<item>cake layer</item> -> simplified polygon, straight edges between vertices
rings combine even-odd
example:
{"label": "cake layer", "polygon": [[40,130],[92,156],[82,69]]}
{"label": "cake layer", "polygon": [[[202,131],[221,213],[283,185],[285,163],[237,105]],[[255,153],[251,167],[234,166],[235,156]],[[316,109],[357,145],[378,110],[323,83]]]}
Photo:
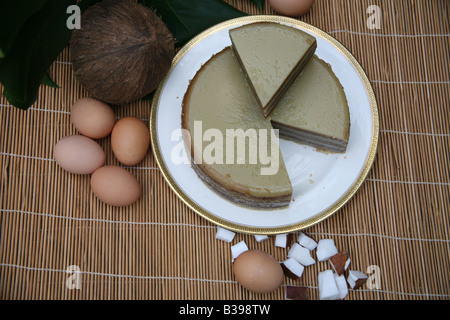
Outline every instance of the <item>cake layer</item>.
{"label": "cake layer", "polygon": [[274,110],[268,118],[264,117],[233,50],[228,47],[216,54],[202,66],[190,83],[183,100],[182,127],[186,130],[185,141],[191,157],[192,166],[203,181],[220,195],[240,205],[257,208],[277,208],[289,205],[292,195],[292,187],[278,144],[270,145],[274,127],[279,130],[280,137],[311,145],[328,151],[345,152],[348,142],[350,126],[350,115],[344,89],[329,65],[314,55],[281,97]]}
{"label": "cake layer", "polygon": [[328,64],[314,55],[280,100],[271,115],[271,120],[274,127],[280,130],[280,136],[296,141],[332,151],[339,152],[345,152],[348,143],[350,124],[350,115],[346,96],[343,87]]}
{"label": "cake layer", "polygon": [[313,54],[316,48],[316,41],[314,37],[296,28],[273,22],[256,22],[258,23],[247,24],[229,31],[230,36],[232,43],[232,47],[245,74],[264,116],[267,117],[282,95],[309,60]]}
{"label": "cake layer", "polygon": [[[263,116],[249,87],[242,71],[229,46],[222,51],[215,55],[206,63],[200,69],[190,83],[183,100],[182,127],[190,134],[185,136],[185,141],[190,152],[192,165],[202,180],[218,193],[236,203],[255,208],[275,208],[289,205],[292,193],[292,187],[279,149],[278,144],[271,145],[273,131],[270,121]],[[261,142],[266,141],[266,146]]]}

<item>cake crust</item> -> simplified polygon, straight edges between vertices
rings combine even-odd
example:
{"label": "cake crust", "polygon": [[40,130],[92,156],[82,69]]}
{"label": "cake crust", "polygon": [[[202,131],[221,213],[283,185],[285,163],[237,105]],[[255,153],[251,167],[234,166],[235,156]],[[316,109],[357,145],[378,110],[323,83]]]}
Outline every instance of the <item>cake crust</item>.
{"label": "cake crust", "polygon": [[[315,38],[298,29],[280,24],[275,22],[256,22],[232,29],[229,32],[232,43],[232,48],[246,77],[248,83],[265,117],[268,117],[271,112],[275,107],[277,103],[285,92],[289,87],[305,66],[313,55],[317,47],[317,43]],[[308,47],[306,51],[299,57],[295,64],[288,73],[274,93],[267,102],[261,101],[258,90],[247,69],[246,64],[242,57],[234,36],[233,35],[241,30],[245,30],[249,28],[260,27],[267,27],[269,26],[276,26],[282,29],[290,30],[304,37],[304,43],[307,43]]]}
{"label": "cake crust", "polygon": [[350,116],[347,99],[342,85],[329,64],[314,55],[306,66],[280,100],[271,116],[271,121],[274,128],[279,129],[280,137],[329,151],[341,153],[346,151],[350,132]]}
{"label": "cake crust", "polygon": [[[244,207],[259,209],[272,209],[281,208],[289,206],[292,196],[292,186],[286,191],[281,190],[272,196],[256,195],[247,186],[234,182],[230,182],[230,178],[225,176],[210,165],[202,161],[195,153],[195,148],[189,137],[184,136],[184,142],[189,154],[192,167],[202,181],[218,194],[224,198]],[[208,68],[210,64],[214,63],[214,60],[224,54],[232,53],[231,47],[227,47],[212,56],[197,72],[193,79],[191,80],[182,102],[182,109],[181,122],[182,128],[188,132],[192,138],[192,132],[190,126],[190,102],[193,92],[195,86],[199,76],[204,68]],[[259,112],[256,108],[255,112]]]}
{"label": "cake crust", "polygon": [[332,152],[345,152],[348,142],[350,126],[348,104],[343,88],[330,66],[313,54],[316,44],[314,39],[314,44],[306,52],[299,65],[291,70],[291,75],[283,80],[283,89],[269,100],[274,102],[275,110],[268,116],[263,114],[255,96],[255,89],[247,75],[237,52],[232,45],[215,54],[202,65],[190,82],[182,101],[181,125],[184,130],[184,142],[189,155],[192,168],[204,183],[222,197],[244,207],[262,209],[273,209],[289,206],[292,198],[292,188],[280,151],[277,146],[282,166],[281,174],[268,178],[262,177],[258,170],[262,167],[262,161],[255,167],[245,162],[256,149],[248,149],[244,155],[244,163],[228,164],[223,167],[222,154],[219,158],[220,162],[207,163],[203,161],[204,143],[194,144],[196,121],[205,121],[205,127],[200,130],[203,139],[204,129],[215,129],[222,133],[221,141],[224,142],[223,133],[227,139],[228,129],[238,128],[244,130],[251,128],[278,129],[281,138],[310,145]]}

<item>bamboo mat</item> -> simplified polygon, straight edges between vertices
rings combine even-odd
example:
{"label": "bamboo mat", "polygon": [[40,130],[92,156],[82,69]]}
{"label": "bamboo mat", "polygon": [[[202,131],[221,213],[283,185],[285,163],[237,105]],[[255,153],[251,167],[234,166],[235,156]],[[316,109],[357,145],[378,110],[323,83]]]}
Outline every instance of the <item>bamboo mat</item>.
{"label": "bamboo mat", "polygon": [[[67,174],[53,161],[53,145],[63,137],[77,132],[70,123],[71,103],[87,94],[74,79],[67,48],[50,67],[50,75],[61,88],[57,89],[42,86],[37,102],[27,111],[15,110],[3,96],[0,101],[0,295],[2,299],[224,299],[283,299],[286,285],[308,286],[310,299],[318,299],[318,272],[331,268],[324,261],[307,267],[301,279],[294,281],[286,278],[282,288],[270,294],[253,294],[239,286],[232,273],[230,246],[242,240],[251,248],[261,249],[283,260],[287,250],[275,247],[273,238],[257,243],[252,235],[237,234],[231,244],[215,239],[216,227],[187,208],[171,190],[160,172],[150,151],[143,163],[128,169],[138,178],[144,195],[137,204],[124,208],[112,208],[98,201],[90,191],[89,177]],[[316,0],[313,9],[300,19],[328,32],[349,49],[365,69],[374,89],[380,113],[380,136],[378,152],[371,172],[359,191],[341,210],[325,221],[306,230],[313,239],[332,238],[339,249],[349,251],[352,259],[351,269],[366,272],[376,271],[380,281],[373,286],[350,291],[346,299],[448,299],[450,295],[449,213],[450,177],[449,170],[450,120],[450,3],[446,0],[397,1],[393,0]],[[150,101],[135,103],[115,109],[117,118],[134,115],[149,123]],[[367,8],[372,4],[380,7],[382,12],[381,29],[367,28]],[[274,14],[268,7],[262,12],[248,0],[235,0],[228,3],[250,14]],[[80,269],[80,288],[68,288],[70,265]],[[119,164],[112,154],[109,139],[99,141],[107,155],[106,164]]]}

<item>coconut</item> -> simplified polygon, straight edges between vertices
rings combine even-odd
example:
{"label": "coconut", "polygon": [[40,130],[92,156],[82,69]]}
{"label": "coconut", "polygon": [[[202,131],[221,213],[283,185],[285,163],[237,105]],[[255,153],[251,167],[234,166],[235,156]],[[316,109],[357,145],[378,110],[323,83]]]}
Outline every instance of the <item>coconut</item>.
{"label": "coconut", "polygon": [[91,96],[110,104],[119,105],[138,100],[155,90],[170,69],[175,52],[174,39],[171,33],[160,17],[152,10],[140,4],[127,0],[104,0],[87,9],[81,16],[81,28],[73,31],[70,43],[71,60],[76,78]]}
{"label": "coconut", "polygon": [[336,280],[332,271],[330,270],[325,270],[327,271],[323,271],[318,274],[319,292],[319,296],[320,300],[334,300],[339,299],[340,295],[340,292],[338,287],[336,283]]}
{"label": "coconut", "polygon": [[216,239],[222,240],[229,243],[232,241],[235,236],[235,233],[219,226],[218,225],[216,235]]}
{"label": "coconut", "polygon": [[293,258],[298,261],[298,262],[304,266],[308,266],[314,264],[315,264],[315,259],[311,257],[310,252],[308,249],[303,247],[297,243],[294,243],[290,249],[288,253],[288,258]]}
{"label": "coconut", "polygon": [[246,245],[245,241],[240,241],[240,242],[232,246],[231,245],[232,258],[232,262],[242,253],[249,250],[247,245]]}

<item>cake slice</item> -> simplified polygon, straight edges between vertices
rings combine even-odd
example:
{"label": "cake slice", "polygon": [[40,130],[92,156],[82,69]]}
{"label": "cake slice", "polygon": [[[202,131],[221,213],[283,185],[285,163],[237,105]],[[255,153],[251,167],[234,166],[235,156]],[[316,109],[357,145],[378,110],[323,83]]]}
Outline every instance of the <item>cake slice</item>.
{"label": "cake slice", "polygon": [[[182,127],[185,131],[184,141],[190,154],[192,166],[203,181],[219,194],[235,203],[254,208],[276,208],[288,206],[292,195],[292,187],[278,144],[271,145],[273,129],[269,120],[262,115],[245,77],[230,47],[216,54],[202,66],[190,82],[182,103]],[[268,161],[261,154],[267,154],[272,160]],[[267,143],[261,144],[263,137]]]}
{"label": "cake slice", "polygon": [[268,116],[282,95],[306,64],[314,53],[317,45],[314,37],[299,29],[274,22],[256,22],[232,29],[229,32],[230,38],[232,42],[232,47],[245,74],[258,104],[261,109],[264,116]]}
{"label": "cake slice", "polygon": [[329,65],[318,57],[314,55],[293,83],[281,98],[271,116],[271,121],[274,128],[279,129],[280,137],[303,143],[334,152],[345,152],[348,144],[350,125],[350,115],[346,96],[343,87]]}

